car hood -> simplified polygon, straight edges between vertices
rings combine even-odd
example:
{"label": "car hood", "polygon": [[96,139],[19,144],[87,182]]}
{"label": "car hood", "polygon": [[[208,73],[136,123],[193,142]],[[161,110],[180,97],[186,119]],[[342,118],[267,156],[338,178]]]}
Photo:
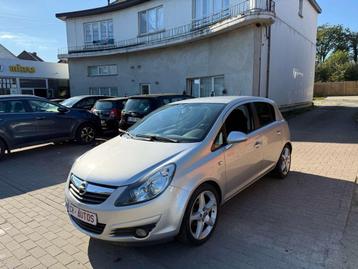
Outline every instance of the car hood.
{"label": "car hood", "polygon": [[72,173],[78,177],[89,182],[108,185],[119,186],[123,186],[131,184],[139,180],[162,164],[169,162],[178,155],[195,147],[196,143],[169,143],[145,141],[126,138],[119,136],[91,150],[80,157],[73,166]]}

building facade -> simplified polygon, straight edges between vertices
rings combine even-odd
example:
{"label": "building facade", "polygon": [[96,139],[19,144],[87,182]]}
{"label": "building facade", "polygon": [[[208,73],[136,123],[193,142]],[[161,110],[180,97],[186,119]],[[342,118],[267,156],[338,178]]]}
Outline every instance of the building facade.
{"label": "building facade", "polygon": [[268,97],[275,100],[283,107],[301,106],[312,103],[316,44],[317,15],[322,11],[315,0],[134,0],[114,1],[107,6],[88,10],[57,14],[58,18],[66,22],[68,47],[59,51],[59,59],[68,59],[72,95],[85,94],[103,94],[125,96],[143,93],[183,92],[198,97],[218,95],[251,95]]}
{"label": "building facade", "polygon": [[[37,60],[35,56],[33,60],[24,60],[20,59],[5,48],[0,45],[0,95],[15,94],[29,94],[49,98],[65,97],[69,96],[69,82],[68,65],[66,64],[50,63]],[[24,52],[20,55],[24,56]]]}

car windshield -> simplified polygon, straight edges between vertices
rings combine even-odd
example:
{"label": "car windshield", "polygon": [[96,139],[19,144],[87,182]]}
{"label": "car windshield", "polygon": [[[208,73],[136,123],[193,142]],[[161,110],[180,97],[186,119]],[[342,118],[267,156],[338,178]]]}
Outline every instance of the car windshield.
{"label": "car windshield", "polygon": [[147,114],[151,112],[152,110],[152,101],[148,98],[136,98],[132,99],[129,99],[126,104],[124,110],[127,112],[133,112],[141,114]]}
{"label": "car windshield", "polygon": [[83,98],[79,96],[76,97],[74,97],[67,99],[60,103],[62,105],[67,107],[71,107],[80,100]]}
{"label": "car windshield", "polygon": [[115,102],[109,101],[97,101],[95,105],[95,109],[100,110],[109,110],[113,108],[115,108]]}
{"label": "car windshield", "polygon": [[152,113],[129,129],[129,134],[134,137],[143,138],[147,138],[153,140],[167,142],[176,142],[183,143],[200,142],[205,138],[214,123],[225,106],[224,104],[200,103],[188,103],[184,104],[167,105]]}

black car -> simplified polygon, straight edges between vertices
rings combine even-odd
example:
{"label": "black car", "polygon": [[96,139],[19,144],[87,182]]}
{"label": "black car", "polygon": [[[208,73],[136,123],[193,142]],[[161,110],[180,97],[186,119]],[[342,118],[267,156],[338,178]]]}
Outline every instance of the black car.
{"label": "black car", "polygon": [[87,110],[91,110],[94,106],[97,101],[101,99],[111,98],[111,96],[95,95],[81,95],[83,96],[78,96],[72,97],[61,102],[60,104],[66,107],[70,108],[74,108]]}
{"label": "black car", "polygon": [[88,111],[68,108],[40,97],[30,96],[17,96],[10,95],[6,96],[0,96],[0,158],[4,156],[5,152],[16,148],[43,143],[64,141],[69,140],[74,140],[81,144],[88,144],[94,141],[96,134],[101,131],[100,121],[99,117]]}
{"label": "black car", "polygon": [[129,97],[123,110],[122,111],[121,122],[120,120],[119,128],[125,130],[144,117],[153,111],[160,107],[170,103],[186,99],[194,98],[188,95],[168,94],[152,94],[150,95],[141,95]]}
{"label": "black car", "polygon": [[126,102],[128,99],[128,97],[124,97],[122,98],[114,98],[98,100],[92,110],[92,112],[98,116],[101,120],[102,129],[111,131],[117,133],[119,127],[119,123],[121,119],[121,114]]}

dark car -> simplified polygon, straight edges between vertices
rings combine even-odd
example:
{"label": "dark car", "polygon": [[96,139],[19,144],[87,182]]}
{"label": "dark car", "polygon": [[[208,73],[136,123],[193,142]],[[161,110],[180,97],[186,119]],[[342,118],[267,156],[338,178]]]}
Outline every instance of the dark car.
{"label": "dark car", "polygon": [[116,133],[118,132],[119,124],[121,117],[122,109],[124,108],[125,104],[128,99],[128,97],[123,97],[125,98],[114,98],[98,100],[92,110],[92,112],[98,116],[101,120],[102,129],[111,131]]}
{"label": "dark car", "polygon": [[30,96],[15,96],[9,95],[0,97],[0,158],[4,156],[5,152],[16,148],[43,143],[64,141],[69,140],[74,140],[81,144],[88,144],[94,141],[96,135],[101,129],[99,117],[87,111],[67,108],[63,106],[40,97]]}
{"label": "dark car", "polygon": [[66,100],[65,98],[58,98],[54,99],[50,99],[51,102],[60,103]]}
{"label": "dark car", "polygon": [[121,122],[120,120],[119,128],[125,130],[150,113],[160,107],[170,103],[186,99],[194,98],[188,95],[168,94],[153,94],[151,95],[141,95],[129,97],[123,110],[122,111]]}
{"label": "dark car", "polygon": [[94,106],[97,101],[101,99],[111,98],[111,96],[93,95],[83,95],[81,96],[77,96],[67,99],[60,103],[62,105],[69,108],[74,108],[87,110],[91,110]]}

